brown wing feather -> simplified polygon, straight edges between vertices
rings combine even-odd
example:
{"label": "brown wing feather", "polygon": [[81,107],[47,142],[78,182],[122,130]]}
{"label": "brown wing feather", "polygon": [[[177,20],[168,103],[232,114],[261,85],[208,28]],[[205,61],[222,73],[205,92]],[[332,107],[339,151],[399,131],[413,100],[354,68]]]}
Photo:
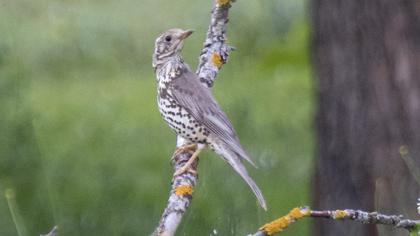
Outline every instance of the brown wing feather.
{"label": "brown wing feather", "polygon": [[201,83],[197,75],[185,68],[178,77],[173,80],[171,89],[173,98],[191,114],[199,123],[203,125],[212,133],[216,135],[219,139],[230,147],[236,153],[241,157],[245,159],[253,165],[255,165],[248,155],[245,152],[241,145],[234,129],[231,123],[224,112],[222,110],[211,93],[210,89]]}

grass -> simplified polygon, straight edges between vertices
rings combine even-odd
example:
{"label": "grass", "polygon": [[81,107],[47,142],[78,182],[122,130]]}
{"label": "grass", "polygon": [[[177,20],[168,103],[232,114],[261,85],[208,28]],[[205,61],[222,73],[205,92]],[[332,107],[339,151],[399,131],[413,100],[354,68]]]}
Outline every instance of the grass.
{"label": "grass", "polygon": [[[19,213],[22,236],[48,232],[53,225],[59,225],[59,235],[145,235],[152,232],[165,205],[172,171],[168,162],[175,145],[175,136],[159,116],[156,105],[155,79],[151,66],[151,55],[154,38],[157,33],[175,25],[196,29],[196,33],[185,46],[185,58],[194,67],[207,25],[210,3],[193,3],[185,0],[169,4],[163,1],[122,1],[117,4],[112,1],[26,1],[3,2],[0,17],[0,31],[4,36],[0,41],[0,174],[0,191],[4,193],[8,189],[15,190],[14,211]],[[295,206],[308,204],[308,190],[313,143],[312,138],[312,87],[306,46],[308,29],[302,15],[302,3],[285,2],[286,10],[282,9],[275,0],[248,6],[245,2],[235,2],[229,27],[230,42],[237,48],[215,82],[214,93],[236,128],[243,144],[260,168],[249,170],[261,188],[268,202],[269,209],[267,213],[258,208],[254,197],[244,182],[216,155],[207,150],[200,160],[198,186],[194,194],[194,200],[177,235],[210,235],[217,231],[219,235],[243,235],[254,231],[264,223],[281,215]],[[0,199],[0,235],[18,235],[5,197]],[[298,224],[289,229],[283,235],[303,235],[308,232],[306,224]],[[261,28],[262,23],[272,28]],[[281,22],[280,27],[272,22]],[[281,19],[282,10],[286,17]]]}

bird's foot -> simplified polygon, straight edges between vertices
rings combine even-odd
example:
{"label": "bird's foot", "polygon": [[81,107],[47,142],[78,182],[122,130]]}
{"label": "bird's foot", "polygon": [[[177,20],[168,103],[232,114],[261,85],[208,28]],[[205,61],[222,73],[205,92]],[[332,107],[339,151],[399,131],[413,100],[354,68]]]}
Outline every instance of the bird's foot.
{"label": "bird's foot", "polygon": [[197,171],[196,171],[190,166],[186,167],[188,166],[182,166],[181,168],[177,170],[174,174],[174,176],[178,176],[186,173],[189,173],[193,175],[197,175]]}
{"label": "bird's foot", "polygon": [[196,149],[195,151],[187,162],[174,173],[174,176],[177,176],[183,174],[187,172],[191,173],[195,175],[197,174],[195,170],[192,166],[194,162],[198,159],[198,156],[201,151],[201,149]]}
{"label": "bird's foot", "polygon": [[191,154],[192,154],[196,151],[197,147],[197,145],[195,144],[186,144],[188,145],[183,145],[177,148],[173,154],[171,158],[171,161],[173,161],[176,156],[182,154],[182,153],[187,152]]}

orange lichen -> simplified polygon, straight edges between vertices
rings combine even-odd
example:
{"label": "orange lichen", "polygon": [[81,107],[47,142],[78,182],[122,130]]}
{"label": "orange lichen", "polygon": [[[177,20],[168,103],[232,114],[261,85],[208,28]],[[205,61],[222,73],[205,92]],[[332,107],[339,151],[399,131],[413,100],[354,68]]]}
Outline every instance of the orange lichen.
{"label": "orange lichen", "polygon": [[229,0],[216,0],[216,2],[217,4],[222,6],[227,4],[231,1]]}
{"label": "orange lichen", "polygon": [[296,208],[292,209],[289,213],[289,215],[296,219],[301,219],[299,218],[305,217],[310,215],[310,209],[306,207],[302,208]]}
{"label": "orange lichen", "polygon": [[285,216],[266,224],[260,229],[263,230],[268,234],[266,235],[272,235],[275,233],[283,231],[291,222],[289,221],[289,217],[287,216]]}
{"label": "orange lichen", "polygon": [[286,228],[292,223],[299,219],[310,215],[310,210],[307,208],[294,208],[286,215],[266,224],[259,229],[262,230],[268,235],[272,235],[278,232],[282,231]]}
{"label": "orange lichen", "polygon": [[221,67],[223,63],[222,64],[222,59],[219,53],[215,52],[213,52],[211,56],[211,60],[214,65],[218,68],[220,68]]}
{"label": "orange lichen", "polygon": [[192,186],[190,185],[180,185],[175,188],[175,194],[179,196],[188,195],[192,195],[192,194],[194,190]]}
{"label": "orange lichen", "polygon": [[344,210],[336,210],[334,213],[334,218],[337,219],[342,219],[348,216],[349,216],[348,212]]}

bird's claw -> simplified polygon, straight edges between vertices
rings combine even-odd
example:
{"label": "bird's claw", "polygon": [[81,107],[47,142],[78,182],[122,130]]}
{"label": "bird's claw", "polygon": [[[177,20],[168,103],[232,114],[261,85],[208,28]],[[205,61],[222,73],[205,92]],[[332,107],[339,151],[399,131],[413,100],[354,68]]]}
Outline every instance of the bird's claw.
{"label": "bird's claw", "polygon": [[190,145],[185,147],[188,148],[194,147],[194,151],[191,156],[185,164],[177,170],[175,171],[174,176],[177,176],[183,174],[187,172],[191,173],[195,175],[197,174],[193,167],[194,162],[197,160],[199,156],[198,156],[202,149],[197,149],[195,144],[192,144],[195,146],[193,146]]}
{"label": "bird's claw", "polygon": [[185,152],[189,152],[187,153],[193,154],[195,151],[197,147],[197,145],[195,144],[186,144],[188,145],[183,145],[177,148],[173,154],[171,158],[171,161],[173,161],[175,157]]}
{"label": "bird's claw", "polygon": [[190,173],[194,175],[197,175],[197,172],[190,166],[192,165],[189,165],[185,164],[185,165],[178,169],[174,174],[174,176],[178,176],[186,173]]}

